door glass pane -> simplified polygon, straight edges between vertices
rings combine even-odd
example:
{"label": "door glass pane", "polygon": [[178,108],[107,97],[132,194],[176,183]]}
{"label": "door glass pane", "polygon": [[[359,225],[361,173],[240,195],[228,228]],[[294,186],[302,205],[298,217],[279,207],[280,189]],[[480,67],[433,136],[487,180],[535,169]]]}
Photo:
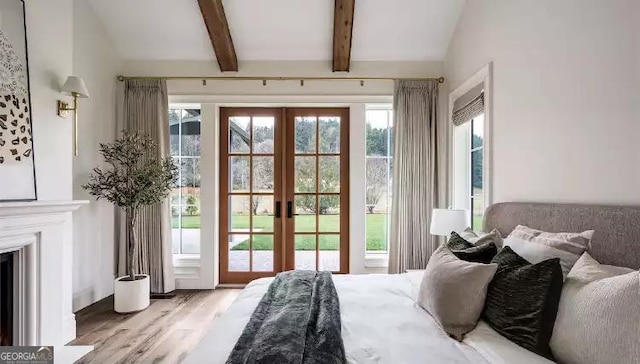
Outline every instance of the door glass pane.
{"label": "door glass pane", "polygon": [[273,195],[253,195],[252,211],[253,213],[253,232],[273,232],[274,222],[274,199]]}
{"label": "door glass pane", "polygon": [[340,232],[340,196],[336,195],[324,195],[319,197],[319,210],[320,214],[319,219],[319,232]]}
{"label": "door glass pane", "polygon": [[201,111],[198,109],[185,109],[182,116],[180,132],[181,138],[181,156],[198,156],[201,154],[200,149],[200,141]]}
{"label": "door glass pane", "polygon": [[340,242],[340,235],[319,235],[319,270],[338,271],[340,270],[340,254],[339,250]]}
{"label": "door glass pane", "polygon": [[319,156],[319,192],[323,192],[336,193],[340,192],[340,156]]}
{"label": "door glass pane", "polygon": [[181,115],[182,109],[169,109],[169,120],[170,142],[170,153],[172,156],[176,156],[180,155],[180,129]]}
{"label": "door glass pane", "polygon": [[388,110],[380,110],[370,109],[366,111],[366,156],[387,156],[389,153],[389,144],[388,131],[389,129]]}
{"label": "door glass pane", "polygon": [[199,215],[190,215],[189,212],[194,206],[185,207],[187,214],[183,214],[182,218],[182,229],[180,230],[181,238],[181,245],[180,254],[200,254],[200,231],[201,219]]}
{"label": "door glass pane", "polygon": [[274,117],[253,117],[253,153],[266,154],[274,154],[274,131],[275,121]]}
{"label": "door glass pane", "polygon": [[274,240],[273,235],[263,235],[259,234],[252,236],[253,242],[253,247],[252,252],[253,256],[252,267],[252,271],[261,272],[268,272],[273,271],[274,261],[274,254],[273,250],[274,246]]}
{"label": "door glass pane", "polygon": [[250,148],[249,146],[250,142],[250,117],[229,117],[229,153],[250,153]]}
{"label": "door glass pane", "polygon": [[366,216],[366,248],[368,252],[382,252],[387,250],[387,244],[389,237],[389,227],[390,225],[389,210],[375,211],[373,213],[368,210]]}
{"label": "door glass pane", "polygon": [[483,186],[483,150],[479,149],[472,152],[471,160],[472,164],[472,168],[471,175],[472,181],[473,195],[482,194]]}
{"label": "door glass pane", "polygon": [[295,159],[295,192],[316,192],[316,157],[296,156]]}
{"label": "door glass pane", "polygon": [[249,165],[250,157],[229,157],[229,180],[230,192],[249,192]]}
{"label": "door glass pane", "polygon": [[316,117],[295,117],[295,152],[301,154],[312,154],[316,153]]}
{"label": "door glass pane", "polygon": [[366,160],[366,209],[369,214],[387,211],[386,197],[389,192],[389,174],[390,160],[386,157],[367,157]]}
{"label": "door glass pane", "polygon": [[483,195],[475,195],[472,199],[472,207],[473,205],[472,214],[472,221],[473,227],[472,225],[473,230],[478,232],[482,231],[483,220],[484,208],[485,208],[484,204]]}
{"label": "door glass pane", "polygon": [[320,153],[340,153],[340,117],[320,117],[318,123],[319,121],[320,149]]}
{"label": "door glass pane", "polygon": [[247,195],[235,195],[229,197],[229,225],[230,231],[239,232],[248,232],[249,230],[250,197]]}
{"label": "door glass pane", "polygon": [[181,222],[180,205],[174,204],[172,201],[171,210],[172,234],[172,254],[180,254],[181,232]]}
{"label": "door glass pane", "polygon": [[316,235],[312,235],[295,235],[295,269],[300,270],[316,270]]}
{"label": "door glass pane", "polygon": [[473,125],[472,130],[473,135],[472,136],[472,148],[476,148],[482,146],[483,146],[484,136],[484,114],[482,114],[477,117],[473,119],[472,124]]}
{"label": "door glass pane", "polygon": [[249,254],[250,252],[249,245],[250,234],[229,234],[229,243],[228,241],[229,251],[228,260],[229,264],[228,271],[243,272],[249,271],[249,263],[250,259]]}
{"label": "door glass pane", "polygon": [[316,217],[315,212],[317,209],[316,202],[317,200],[315,195],[296,195],[294,199],[295,227],[296,232],[316,232]]}
{"label": "door glass pane", "polygon": [[195,204],[199,199],[199,193],[201,180],[200,167],[200,158],[184,157],[181,158],[180,173],[183,198],[183,203],[190,204]]}
{"label": "door glass pane", "polygon": [[253,171],[252,175],[253,181],[252,192],[273,192],[275,183],[274,176],[274,157],[253,157]]}

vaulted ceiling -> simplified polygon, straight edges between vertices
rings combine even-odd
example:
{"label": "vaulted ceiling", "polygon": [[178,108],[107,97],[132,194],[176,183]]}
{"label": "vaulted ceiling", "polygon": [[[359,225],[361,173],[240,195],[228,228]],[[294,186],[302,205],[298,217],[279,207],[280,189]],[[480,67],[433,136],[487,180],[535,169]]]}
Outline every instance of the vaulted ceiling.
{"label": "vaulted ceiling", "polygon": [[[334,0],[222,0],[238,61],[327,61],[333,59]],[[351,61],[410,61],[442,60],[465,0],[356,0],[353,24]],[[197,0],[88,0],[123,57],[128,60],[217,60]]]}

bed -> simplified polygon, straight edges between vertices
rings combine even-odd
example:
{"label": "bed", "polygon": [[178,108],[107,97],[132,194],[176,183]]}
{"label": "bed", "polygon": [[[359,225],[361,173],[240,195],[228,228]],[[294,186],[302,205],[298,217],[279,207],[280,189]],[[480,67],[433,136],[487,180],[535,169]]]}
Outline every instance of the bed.
{"label": "bed", "polygon": [[[428,313],[416,305],[414,300],[422,277],[421,271],[395,275],[334,275],[334,283],[340,302],[340,311],[342,323],[342,336],[348,363],[497,363],[521,363],[525,364],[552,363],[546,359],[522,348],[498,334],[482,321],[460,342],[449,338]],[[605,264],[624,266],[635,269],[640,267],[640,208],[607,206],[523,203],[500,203],[488,208],[485,215],[484,230],[498,229],[505,237],[519,224],[549,231],[581,231],[591,229],[595,230],[590,253]],[[267,289],[273,278],[264,278],[252,282],[246,287],[229,309],[214,325],[184,363],[225,363],[249,319]]]}

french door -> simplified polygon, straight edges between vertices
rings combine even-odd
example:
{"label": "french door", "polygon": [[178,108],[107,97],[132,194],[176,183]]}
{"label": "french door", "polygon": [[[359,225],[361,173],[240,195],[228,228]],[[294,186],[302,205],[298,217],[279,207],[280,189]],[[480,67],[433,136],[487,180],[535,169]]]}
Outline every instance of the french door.
{"label": "french door", "polygon": [[349,251],[349,198],[348,194],[349,108],[220,108],[221,127],[220,160],[220,283],[245,283],[255,278],[272,276],[281,271],[294,269],[327,270],[339,273],[348,273]]}

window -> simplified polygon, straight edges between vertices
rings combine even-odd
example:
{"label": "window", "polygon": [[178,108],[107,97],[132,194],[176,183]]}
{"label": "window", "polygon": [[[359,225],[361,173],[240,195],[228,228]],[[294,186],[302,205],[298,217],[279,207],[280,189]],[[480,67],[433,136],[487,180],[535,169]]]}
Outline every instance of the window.
{"label": "window", "polygon": [[483,156],[484,154],[484,114],[480,114],[464,124],[454,127],[454,207],[468,209],[471,228],[475,231],[481,231],[485,206],[485,198],[484,187],[485,173]]}
{"label": "window", "polygon": [[470,168],[471,184],[470,194],[471,220],[471,228],[475,231],[481,231],[485,206],[484,207],[483,178],[484,171],[483,164],[484,140],[484,113],[471,120],[470,125],[472,133],[471,137],[470,154],[471,163]]}
{"label": "window", "polygon": [[387,253],[389,243],[390,219],[392,196],[393,138],[393,113],[391,105],[368,105],[366,111],[366,178],[365,182],[366,200],[365,210],[366,216],[366,253]]}
{"label": "window", "polygon": [[172,254],[200,254],[200,232],[201,220],[200,213],[201,209],[200,198],[200,161],[201,157],[200,142],[201,112],[199,108],[185,108],[171,107],[169,111],[170,153],[174,162],[179,168],[179,176],[177,184],[171,193],[172,239]]}

